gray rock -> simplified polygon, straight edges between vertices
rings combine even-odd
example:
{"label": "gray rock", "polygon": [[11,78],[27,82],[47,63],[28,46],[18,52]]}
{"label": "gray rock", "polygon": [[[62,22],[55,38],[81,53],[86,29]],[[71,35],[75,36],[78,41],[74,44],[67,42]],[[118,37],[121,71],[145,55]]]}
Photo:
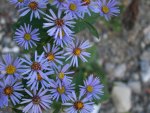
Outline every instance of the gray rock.
{"label": "gray rock", "polygon": [[150,26],[147,27],[143,30],[144,34],[144,40],[145,44],[150,44]]}
{"label": "gray rock", "polygon": [[112,94],[112,98],[118,112],[118,113],[122,113],[127,112],[131,109],[132,106],[131,101],[131,89],[126,85],[122,83],[118,83],[113,87]]}
{"label": "gray rock", "polygon": [[146,50],[145,50],[141,56],[140,59],[141,57],[140,66],[141,69],[140,72],[144,83],[146,83],[150,81],[150,48]]}
{"label": "gray rock", "polygon": [[142,79],[144,83],[146,83],[150,81],[150,65],[149,61],[145,60],[140,62],[141,72]]}
{"label": "gray rock", "polygon": [[133,92],[137,94],[141,94],[141,83],[138,81],[130,81],[128,84],[128,85],[132,90]]}
{"label": "gray rock", "polygon": [[126,70],[126,64],[122,64],[118,65],[115,69],[113,74],[115,78],[120,78],[118,79],[124,78]]}
{"label": "gray rock", "polygon": [[7,47],[5,47],[2,49],[2,53],[7,53],[11,52],[11,49]]}
{"label": "gray rock", "polygon": [[109,73],[113,73],[111,72],[115,69],[115,65],[111,63],[106,63],[105,66],[105,70]]}
{"label": "gray rock", "polygon": [[5,18],[1,18],[0,21],[0,23],[4,25],[6,22]]}
{"label": "gray rock", "polygon": [[12,48],[12,52],[17,53],[21,50],[20,49],[18,46],[16,46]]}

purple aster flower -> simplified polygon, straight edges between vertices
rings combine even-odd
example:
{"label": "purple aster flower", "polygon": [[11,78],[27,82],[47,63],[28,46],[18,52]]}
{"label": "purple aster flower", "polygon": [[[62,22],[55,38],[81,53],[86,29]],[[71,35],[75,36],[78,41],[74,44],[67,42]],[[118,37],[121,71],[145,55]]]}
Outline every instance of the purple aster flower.
{"label": "purple aster flower", "polygon": [[35,52],[34,61],[31,61],[31,60],[26,54],[25,58],[20,59],[24,62],[25,65],[21,66],[23,67],[23,71],[25,71],[21,74],[23,75],[27,75],[28,76],[24,78],[31,81],[30,82],[34,81],[33,82],[35,81],[33,80],[38,80],[38,75],[39,73],[41,77],[47,79],[49,78],[46,76],[53,74],[54,72],[49,66],[49,64],[47,60],[48,59],[43,59],[44,55],[44,51],[40,56],[37,55],[37,51]]}
{"label": "purple aster flower", "polygon": [[43,77],[38,73],[37,74],[37,80],[36,78],[33,82],[33,80],[29,80],[27,83],[28,88],[30,85],[31,90],[36,89],[34,90],[38,90],[40,85],[42,87],[40,88],[46,89],[51,81],[47,76],[46,80],[45,78],[41,78]]}
{"label": "purple aster flower", "polygon": [[65,15],[66,13],[69,17],[74,19],[83,18],[82,13],[82,12],[84,9],[84,5],[82,4],[85,4],[80,1],[82,0],[67,0],[66,5],[65,3],[63,8],[65,11]]}
{"label": "purple aster flower", "polygon": [[83,62],[87,62],[87,60],[85,59],[85,55],[87,57],[90,57],[90,53],[86,52],[85,50],[90,47],[92,46],[89,44],[89,41],[87,41],[83,42],[85,41],[79,42],[79,40],[77,40],[76,43],[73,42],[69,45],[68,46],[66,49],[67,52],[63,55],[68,56],[68,59],[67,57],[66,61],[70,59],[71,59],[71,64],[69,64],[77,67],[78,67],[78,56]]}
{"label": "purple aster flower", "polygon": [[0,108],[5,107],[3,106],[8,106],[9,99],[8,101],[9,97],[14,105],[15,105],[20,103],[20,99],[21,99],[23,95],[17,91],[22,91],[23,90],[23,86],[21,82],[12,81],[6,82],[5,80],[2,82],[0,82]]}
{"label": "purple aster flower", "polygon": [[91,96],[92,99],[100,99],[101,95],[103,95],[103,91],[102,90],[104,86],[101,84],[99,78],[95,77],[92,75],[90,75],[87,80],[84,81],[84,86],[79,86],[81,87],[80,90],[80,94],[86,94],[87,96]]}
{"label": "purple aster flower", "polygon": [[24,47],[22,48],[29,50],[27,49],[34,47],[32,46],[37,46],[36,43],[36,42],[40,41],[38,30],[39,32],[39,29],[32,29],[32,26],[28,24],[29,25],[24,24],[24,26],[20,26],[20,27],[18,30],[17,28],[15,34],[14,39],[19,46]]}
{"label": "purple aster flower", "polygon": [[52,47],[48,42],[46,46],[43,46],[45,52],[45,56],[48,60],[50,64],[51,67],[57,67],[56,63],[60,64],[61,65],[64,63],[60,60],[64,59],[63,52],[64,51],[61,51],[59,47],[54,45]]}
{"label": "purple aster flower", "polygon": [[106,1],[107,0],[98,0],[97,5],[98,3],[98,9],[100,13],[100,15],[105,17],[106,20],[110,20],[111,16],[117,16],[118,14],[119,13],[120,13],[119,7],[115,6],[119,4],[118,3],[116,0],[109,0],[108,4]]}
{"label": "purple aster flower", "polygon": [[69,29],[75,27],[72,25],[76,23],[74,22],[66,15],[64,17],[60,17],[62,16],[62,10],[58,10],[58,16],[56,16],[54,12],[50,9],[49,11],[51,15],[46,15],[46,18],[44,18],[47,22],[48,23],[44,23],[43,26],[45,28],[50,27],[50,28],[47,32],[49,36],[54,36],[56,39],[58,36],[59,35],[62,40],[62,34],[63,36],[62,32],[64,31],[64,33],[68,36],[74,32]]}
{"label": "purple aster flower", "polygon": [[72,36],[73,37],[72,33],[71,35],[70,33],[68,37],[64,32],[63,30],[62,33],[62,39],[59,34],[57,38],[54,38],[54,43],[59,46],[64,47],[65,44],[66,46],[72,42],[73,40]]}
{"label": "purple aster flower", "polygon": [[21,58],[15,58],[15,59],[9,54],[5,54],[7,55],[4,55],[2,60],[0,60],[0,67],[1,77],[0,78],[1,78],[5,77],[6,81],[16,80],[17,79],[21,79],[22,78],[21,73],[24,71],[20,68],[22,68],[22,63],[20,59]]}
{"label": "purple aster flower", "polygon": [[63,105],[66,105],[64,106],[69,107],[64,110],[68,113],[91,113],[93,110],[93,106],[94,102],[90,102],[88,98],[89,97],[83,97],[83,94],[82,97],[78,97],[78,99],[76,95],[73,91],[72,95],[74,96],[71,98],[71,102],[64,103]]}
{"label": "purple aster flower", "polygon": [[83,16],[84,18],[84,14],[87,13],[88,13],[89,16],[91,16],[91,12],[89,11],[92,11],[96,13],[97,13],[97,6],[96,8],[97,5],[95,1],[91,0],[81,0],[82,4],[84,7],[82,11]]}
{"label": "purple aster flower", "polygon": [[26,6],[27,0],[9,0],[9,2],[19,8]]}
{"label": "purple aster flower", "polygon": [[54,0],[52,4],[53,5],[55,5],[58,9],[59,7],[59,9],[63,7],[66,1],[67,0]]}
{"label": "purple aster flower", "polygon": [[62,82],[58,80],[56,81],[57,82],[53,81],[50,83],[51,89],[50,90],[53,101],[54,100],[58,101],[58,100],[60,97],[63,103],[70,100],[70,98],[68,98],[72,95],[72,91],[74,91],[74,84],[72,84],[69,82]]}
{"label": "purple aster flower", "polygon": [[31,12],[30,19],[31,22],[33,18],[34,17],[40,19],[40,14],[44,14],[43,15],[45,14],[41,9],[47,8],[46,7],[48,3],[48,0],[28,0],[26,7],[24,7],[19,10],[21,18],[23,16],[24,16],[30,12]]}
{"label": "purple aster flower", "polygon": [[42,110],[45,110],[50,109],[50,106],[52,102],[51,101],[50,95],[45,93],[48,93],[48,90],[47,89],[43,90],[42,87],[39,91],[38,93],[35,89],[33,92],[33,94],[29,91],[26,89],[24,89],[26,93],[31,97],[26,99],[23,98],[21,104],[28,104],[24,107],[23,112],[26,113],[43,113]]}
{"label": "purple aster flower", "polygon": [[4,89],[0,88],[0,108],[4,108],[4,106],[8,106],[8,100],[5,99],[5,94],[4,96],[3,90]]}
{"label": "purple aster flower", "polygon": [[73,78],[65,75],[70,75],[74,73],[74,71],[69,71],[70,65],[68,64],[64,65],[63,67],[59,66],[58,66],[56,71],[57,79],[61,80],[62,81],[71,82],[72,80],[71,79]]}

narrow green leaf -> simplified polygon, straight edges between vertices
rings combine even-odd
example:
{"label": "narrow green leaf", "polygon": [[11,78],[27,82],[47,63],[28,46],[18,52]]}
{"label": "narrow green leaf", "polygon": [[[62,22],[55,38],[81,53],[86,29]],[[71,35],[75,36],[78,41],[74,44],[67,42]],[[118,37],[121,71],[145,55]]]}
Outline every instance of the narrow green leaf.
{"label": "narrow green leaf", "polygon": [[93,13],[91,11],[91,16],[87,15],[86,14],[84,19],[80,19],[76,20],[76,24],[74,29],[72,30],[76,33],[77,33],[85,29],[87,26],[85,23],[85,21],[91,24],[95,23],[100,17],[99,14]]}
{"label": "narrow green leaf", "polygon": [[60,113],[61,107],[61,103],[59,102],[53,102],[52,107],[54,109],[53,113]]}
{"label": "narrow green leaf", "polygon": [[13,109],[14,112],[15,110],[15,113],[22,113],[22,110],[19,110],[15,108],[11,108]]}
{"label": "narrow green leaf", "polygon": [[86,24],[89,30],[95,37],[99,39],[99,34],[97,30],[93,25],[88,22],[85,21]]}

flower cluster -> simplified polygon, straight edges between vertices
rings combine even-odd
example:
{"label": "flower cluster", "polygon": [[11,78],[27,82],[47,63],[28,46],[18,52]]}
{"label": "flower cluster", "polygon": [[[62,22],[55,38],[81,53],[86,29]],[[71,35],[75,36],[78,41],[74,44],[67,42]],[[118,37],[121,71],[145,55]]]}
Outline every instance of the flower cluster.
{"label": "flower cluster", "polygon": [[[74,69],[79,67],[79,59],[83,62],[87,62],[91,55],[87,50],[92,46],[88,40],[79,40],[75,34],[74,28],[76,24],[76,20],[80,19],[84,19],[86,15],[90,16],[94,13],[98,13],[102,16],[108,21],[112,16],[117,16],[119,12],[119,8],[117,6],[118,2],[115,0],[109,0],[107,3],[107,0],[55,0],[51,3],[47,0],[9,0],[11,4],[15,5],[18,11],[22,20],[25,16],[29,18],[29,23],[24,23],[17,28],[14,34],[14,41],[21,47],[26,50],[31,52],[30,56],[25,54],[23,57],[17,58],[9,54],[4,55],[0,60],[0,108],[2,108],[9,105],[9,99],[13,105],[20,104],[23,106],[22,112],[27,113],[41,113],[46,110],[50,109],[53,103],[62,103],[62,107],[65,108],[66,113],[91,113],[93,109],[94,100],[100,99],[103,94],[103,87],[104,87],[101,83],[99,78],[93,75],[89,75],[87,79],[83,81],[84,85],[79,85],[72,80],[76,77]],[[43,37],[41,33],[41,28],[46,32],[49,39],[43,42]],[[34,20],[42,22],[42,26],[39,28],[33,24]],[[51,7],[48,9],[49,5]]]}

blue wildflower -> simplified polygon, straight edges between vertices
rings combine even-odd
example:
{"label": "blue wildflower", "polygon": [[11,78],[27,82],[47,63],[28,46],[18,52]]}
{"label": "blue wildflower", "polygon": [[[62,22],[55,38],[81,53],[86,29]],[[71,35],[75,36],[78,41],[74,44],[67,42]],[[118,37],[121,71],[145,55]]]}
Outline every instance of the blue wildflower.
{"label": "blue wildflower", "polygon": [[11,81],[7,82],[9,81],[6,82],[5,80],[2,82],[0,82],[0,106],[1,108],[5,106],[8,106],[9,99],[8,101],[9,97],[10,98],[14,106],[15,105],[20,103],[20,99],[21,99],[23,95],[17,91],[23,91],[23,86],[21,82]]}
{"label": "blue wildflower", "polygon": [[74,90],[74,84],[72,84],[69,82],[62,82],[58,80],[56,81],[57,82],[53,81],[50,83],[51,89],[50,90],[53,101],[54,100],[58,101],[59,97],[61,99],[63,103],[71,99],[69,98],[72,94],[72,93]]}
{"label": "blue wildflower", "polygon": [[81,94],[80,98],[79,96],[78,98],[74,92],[72,94],[71,102],[64,103],[63,105],[66,105],[64,106],[69,107],[64,110],[68,113],[91,113],[93,110],[93,106],[94,102],[88,101],[90,100],[86,97],[83,97],[85,96]]}
{"label": "blue wildflower", "polygon": [[55,69],[58,69],[56,71],[57,79],[61,80],[62,81],[71,82],[72,80],[71,81],[72,77],[66,75],[69,75],[74,74],[74,71],[69,71],[70,66],[71,65],[67,64],[65,65],[62,67],[63,66],[59,66]]}
{"label": "blue wildflower", "polygon": [[103,95],[103,91],[102,90],[104,86],[101,84],[99,78],[95,77],[92,75],[90,75],[87,80],[84,81],[84,86],[79,86],[81,87],[80,90],[80,94],[86,94],[87,96],[91,96],[92,99],[100,99],[101,95]]}
{"label": "blue wildflower", "polygon": [[47,44],[46,46],[43,46],[45,53],[45,58],[47,58],[50,64],[50,66],[55,68],[56,67],[57,67],[56,63],[57,64],[63,65],[63,62],[60,60],[64,59],[63,52],[64,51],[60,50],[61,49],[57,46],[53,45],[53,46],[48,43]]}
{"label": "blue wildflower", "polygon": [[83,42],[85,41],[79,42],[79,40],[77,40],[76,43],[73,42],[67,46],[66,51],[66,53],[64,55],[69,57],[65,60],[68,61],[70,58],[71,60],[70,66],[71,65],[78,67],[78,56],[83,62],[87,62],[87,59],[86,61],[85,56],[88,57],[90,57],[90,53],[86,52],[85,50],[90,47],[92,46],[89,44],[89,41],[87,41]]}
{"label": "blue wildflower", "polygon": [[66,1],[67,0],[55,0],[52,2],[52,6],[53,5],[60,9],[65,6],[64,5]]}
{"label": "blue wildflower", "polygon": [[14,5],[18,8],[22,8],[22,7],[26,6],[27,0],[9,0],[10,3]]}
{"label": "blue wildflower", "polygon": [[47,77],[55,72],[49,67],[49,63],[48,63],[47,59],[43,59],[44,55],[44,53],[42,53],[39,57],[36,50],[35,52],[34,59],[34,61],[31,61],[30,57],[26,55],[25,58],[23,58],[21,59],[24,64],[22,67],[24,72],[23,71],[22,75],[26,75],[28,76],[23,78],[26,78],[24,79],[31,80],[31,82],[38,79],[38,75],[39,73],[41,77],[47,79],[49,78]]}
{"label": "blue wildflower", "polygon": [[99,0],[97,1],[98,7],[98,11],[99,11],[101,16],[104,16],[107,21],[110,20],[111,16],[117,16],[118,14],[119,13],[120,13],[119,7],[115,6],[119,4],[118,3],[116,0],[109,0],[107,4],[106,0]]}
{"label": "blue wildflower", "polygon": [[71,18],[76,19],[83,18],[82,13],[82,12],[84,9],[84,4],[83,6],[84,2],[83,4],[80,0],[67,0],[66,3],[66,5],[65,3],[63,9],[65,10],[65,14],[69,16]]}
{"label": "blue wildflower", "polygon": [[15,34],[14,39],[19,46],[23,47],[23,48],[28,50],[28,49],[38,45],[36,45],[36,42],[40,41],[39,34],[39,29],[32,29],[32,26],[28,24],[29,25],[24,24],[24,26],[20,26],[20,28],[16,29],[16,30]]}
{"label": "blue wildflower", "polygon": [[23,112],[28,113],[43,113],[43,109],[44,110],[50,109],[51,102],[52,104],[51,98],[49,94],[47,94],[48,92],[48,90],[46,89],[43,90],[42,88],[38,91],[34,90],[33,93],[32,93],[26,89],[24,89],[26,93],[31,97],[27,98],[23,98],[21,104],[28,104],[23,108]]}
{"label": "blue wildflower", "polygon": [[38,19],[42,18],[40,16],[40,14],[46,15],[45,14],[42,10],[42,9],[46,8],[47,4],[48,4],[48,0],[28,0],[28,1],[25,7],[21,8],[19,11],[21,17],[24,16],[30,12],[31,12],[30,19],[31,22],[33,18],[34,17]]}
{"label": "blue wildflower", "polygon": [[7,82],[8,81],[14,80],[18,79],[18,80],[22,78],[21,73],[23,72],[22,67],[22,63],[20,59],[21,58],[17,58],[15,59],[9,54],[5,54],[7,55],[4,55],[2,60],[0,60],[0,65],[1,77],[0,78],[5,78]]}
{"label": "blue wildflower", "polygon": [[56,14],[50,9],[49,11],[51,15],[46,14],[46,17],[44,18],[47,22],[43,24],[44,29],[45,28],[49,27],[47,28],[50,28],[47,32],[49,36],[54,36],[56,39],[58,36],[59,35],[62,40],[62,34],[63,36],[62,32],[64,31],[64,32],[68,37],[70,33],[71,34],[74,32],[70,29],[74,27],[75,22],[66,15],[62,17],[61,18],[62,14],[62,10],[58,10],[58,16],[56,16]]}

